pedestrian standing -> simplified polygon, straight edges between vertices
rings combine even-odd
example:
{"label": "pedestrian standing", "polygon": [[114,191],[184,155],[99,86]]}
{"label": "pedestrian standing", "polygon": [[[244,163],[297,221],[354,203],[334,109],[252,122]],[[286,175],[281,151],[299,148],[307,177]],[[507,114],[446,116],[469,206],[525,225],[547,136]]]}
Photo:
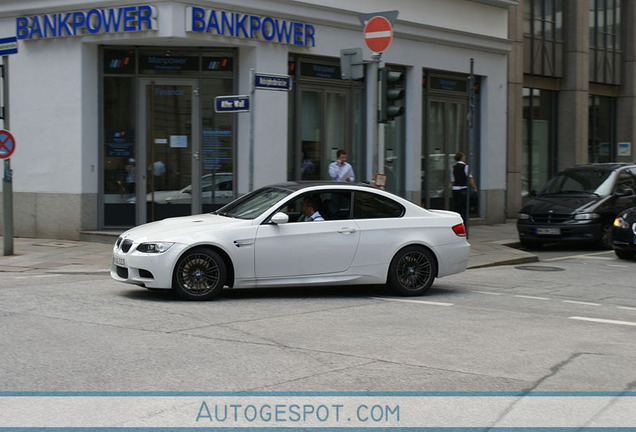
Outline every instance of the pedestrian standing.
{"label": "pedestrian standing", "polygon": [[355,178],[352,166],[347,162],[347,154],[345,150],[341,149],[337,151],[336,157],[337,156],[336,160],[329,164],[329,173],[331,180],[336,181],[340,181],[353,182]]}
{"label": "pedestrian standing", "polygon": [[455,163],[451,170],[452,210],[460,214],[465,223],[468,215],[468,206],[467,195],[469,191],[468,189],[469,185],[476,194],[477,188],[475,182],[467,164],[465,155],[461,152],[457,152],[454,157]]}

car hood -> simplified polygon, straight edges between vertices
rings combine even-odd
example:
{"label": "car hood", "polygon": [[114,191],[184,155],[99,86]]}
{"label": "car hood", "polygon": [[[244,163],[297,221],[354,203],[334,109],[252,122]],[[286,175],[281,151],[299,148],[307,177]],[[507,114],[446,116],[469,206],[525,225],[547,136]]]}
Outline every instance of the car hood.
{"label": "car hood", "polygon": [[157,241],[188,242],[192,242],[192,238],[200,238],[203,230],[207,232],[251,225],[253,221],[231,218],[214,214],[202,214],[190,216],[169,218],[159,221],[148,223],[128,230],[121,235],[122,238],[129,238],[136,242]]}
{"label": "car hood", "polygon": [[593,211],[600,203],[604,201],[606,197],[601,197],[594,195],[576,195],[555,194],[536,197],[526,203],[520,213],[533,214],[543,214],[551,212],[558,214],[567,214]]}

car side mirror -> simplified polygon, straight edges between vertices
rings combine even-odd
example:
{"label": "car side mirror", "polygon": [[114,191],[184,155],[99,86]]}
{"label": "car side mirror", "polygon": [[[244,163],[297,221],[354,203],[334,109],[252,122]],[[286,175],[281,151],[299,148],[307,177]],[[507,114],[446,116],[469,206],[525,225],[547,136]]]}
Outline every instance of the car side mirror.
{"label": "car side mirror", "polygon": [[529,194],[531,198],[533,198],[537,196],[537,191],[535,190],[531,190]]}
{"label": "car side mirror", "polygon": [[274,214],[271,219],[271,222],[277,225],[285,224],[289,222],[289,217],[286,213],[282,212],[277,212],[279,213]]}

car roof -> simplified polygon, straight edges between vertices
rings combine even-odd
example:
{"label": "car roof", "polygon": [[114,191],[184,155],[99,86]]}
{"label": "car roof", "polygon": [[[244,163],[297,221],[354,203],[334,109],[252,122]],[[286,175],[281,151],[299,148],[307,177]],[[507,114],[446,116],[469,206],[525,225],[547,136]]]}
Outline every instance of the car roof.
{"label": "car roof", "polygon": [[591,170],[589,169],[602,170],[613,171],[620,168],[629,167],[636,167],[636,163],[632,162],[609,162],[607,163],[591,163],[576,165],[563,169],[563,171],[582,170]]}
{"label": "car roof", "polygon": [[285,189],[289,190],[296,191],[312,187],[347,186],[355,186],[373,189],[377,189],[377,188],[367,183],[346,182],[328,181],[292,181],[274,184],[265,187],[269,187]]}

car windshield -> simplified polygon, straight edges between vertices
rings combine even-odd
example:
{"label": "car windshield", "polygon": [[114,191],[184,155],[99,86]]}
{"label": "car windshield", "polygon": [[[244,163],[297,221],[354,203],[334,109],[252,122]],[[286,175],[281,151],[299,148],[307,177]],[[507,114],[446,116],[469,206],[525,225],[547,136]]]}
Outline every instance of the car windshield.
{"label": "car windshield", "polygon": [[230,203],[213,213],[215,214],[242,219],[253,219],[259,216],[269,209],[275,204],[292,193],[293,191],[281,188],[265,187],[247,194]]}
{"label": "car windshield", "polygon": [[612,191],[611,171],[605,170],[595,169],[581,170],[567,170],[560,173],[550,180],[546,186],[539,195],[556,194],[595,194],[600,196],[609,195]]}

